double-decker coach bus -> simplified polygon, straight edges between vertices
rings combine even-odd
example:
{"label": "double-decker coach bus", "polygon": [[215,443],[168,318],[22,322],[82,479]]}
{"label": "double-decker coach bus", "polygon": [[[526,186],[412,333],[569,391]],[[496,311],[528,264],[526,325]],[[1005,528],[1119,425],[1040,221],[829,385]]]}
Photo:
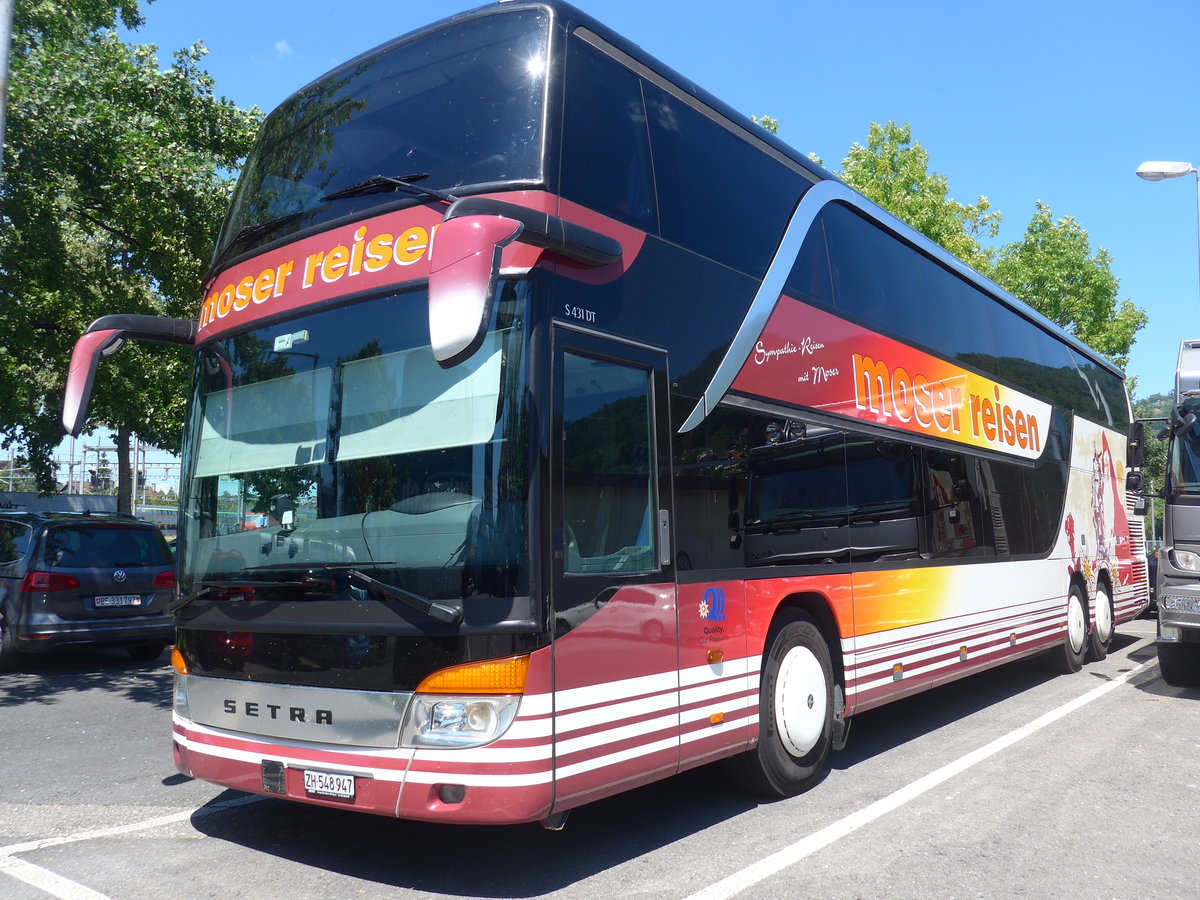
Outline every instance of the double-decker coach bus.
{"label": "double-decker coach bus", "polygon": [[[494,4],[423,28],[352,60],[294,94],[267,118],[238,183],[195,322],[108,315],[78,341],[63,420],[77,431],[98,360],[130,338],[195,345],[195,374],[182,477],[173,738],[181,772],[240,790],[407,818],[461,823],[542,822],[555,828],[575,806],[718,759],[758,793],[788,797],[813,784],[856,713],[1027,654],[1048,651],[1069,671],[1106,654],[1116,624],[1139,614],[1147,600],[1141,533],[1126,502],[1128,402],[1119,370],[795,151],[572,6],[551,0]],[[255,529],[222,527],[229,498],[264,519]]]}

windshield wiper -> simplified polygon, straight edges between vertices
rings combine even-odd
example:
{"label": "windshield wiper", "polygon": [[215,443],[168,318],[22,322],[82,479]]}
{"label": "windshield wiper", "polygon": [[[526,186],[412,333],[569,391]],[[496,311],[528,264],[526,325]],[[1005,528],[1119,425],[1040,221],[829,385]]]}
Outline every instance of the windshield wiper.
{"label": "windshield wiper", "polygon": [[373,194],[398,191],[407,191],[414,194],[425,195],[449,204],[456,202],[459,198],[448,192],[420,186],[412,182],[430,177],[427,172],[395,177],[378,175],[344,188],[319,198],[324,202]]}
{"label": "windshield wiper", "polygon": [[461,623],[463,617],[462,610],[431,601],[420,595],[378,580],[356,569],[350,568],[345,571],[350,579],[359,582],[389,598],[396,599],[434,619],[445,624],[454,625]]}
{"label": "windshield wiper", "polygon": [[250,224],[242,227],[229,241],[213,261],[210,267],[210,271],[216,270],[227,259],[231,256],[234,248],[248,241],[279,228],[302,217],[305,213],[301,210],[280,216],[260,223]]}
{"label": "windshield wiper", "polygon": [[200,590],[172,602],[167,608],[167,612],[175,612],[194,601],[222,590],[237,590],[271,588],[300,587],[305,588],[311,593],[332,593],[328,591],[317,591],[313,589],[323,586],[307,580],[293,581],[232,580],[223,581],[205,581],[199,582],[202,586]]}

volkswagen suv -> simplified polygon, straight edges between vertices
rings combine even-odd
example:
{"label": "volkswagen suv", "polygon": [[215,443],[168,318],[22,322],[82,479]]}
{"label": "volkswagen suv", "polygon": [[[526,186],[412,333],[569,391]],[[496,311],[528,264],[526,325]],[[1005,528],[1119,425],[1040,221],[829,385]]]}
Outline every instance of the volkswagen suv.
{"label": "volkswagen suv", "polygon": [[172,617],[166,612],[176,585],[173,561],[164,537],[156,526],[125,515],[53,512],[38,513],[0,512],[0,669],[14,669],[22,655],[78,644],[105,644],[125,647],[133,660],[147,662],[158,658],[173,637]]}

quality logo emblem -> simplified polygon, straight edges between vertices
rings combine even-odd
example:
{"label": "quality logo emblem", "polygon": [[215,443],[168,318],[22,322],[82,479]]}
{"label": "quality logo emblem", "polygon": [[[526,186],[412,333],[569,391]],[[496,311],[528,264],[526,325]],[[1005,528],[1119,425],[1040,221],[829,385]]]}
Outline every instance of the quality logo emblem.
{"label": "quality logo emblem", "polygon": [[127,573],[122,569],[114,570],[113,576],[114,580],[118,583],[124,583],[127,577]]}

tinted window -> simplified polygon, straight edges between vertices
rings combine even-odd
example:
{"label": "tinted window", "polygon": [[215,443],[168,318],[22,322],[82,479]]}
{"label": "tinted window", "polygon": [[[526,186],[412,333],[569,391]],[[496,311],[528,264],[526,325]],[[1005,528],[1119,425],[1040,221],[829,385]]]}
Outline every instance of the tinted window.
{"label": "tinted window", "polygon": [[564,112],[561,192],[565,198],[650,231],[657,231],[650,150],[640,79],[631,71],[576,37],[570,42],[567,60],[567,100]]}
{"label": "tinted window", "polygon": [[653,534],[653,473],[649,371],[565,353],[564,372],[562,457],[563,461],[564,571],[568,573],[634,572],[657,569]]}
{"label": "tinted window", "polygon": [[21,523],[11,522],[0,522],[0,564],[9,563],[17,560],[24,554],[31,528]]}
{"label": "tinted window", "polygon": [[421,185],[442,189],[515,180],[538,182],[542,175],[542,126],[546,65],[547,16],[544,11],[527,9],[486,16],[456,24],[358,61],[303,89],[270,114],[242,171],[220,242],[223,246],[245,226],[288,217],[243,247],[247,248],[288,232],[372,207],[402,196],[389,192],[325,201],[324,196],[380,175],[395,177],[423,175]]}
{"label": "tinted window", "polygon": [[749,565],[848,562],[851,536],[847,515],[848,508],[845,440],[841,433],[789,440],[786,435],[778,446],[760,448],[751,455],[745,526],[745,558]]}
{"label": "tinted window", "polygon": [[752,275],[761,275],[773,257],[787,221],[808,181],[709,118],[653,85],[644,83],[655,171],[662,237]]}
{"label": "tinted window", "polygon": [[919,274],[916,257],[908,247],[844,207],[831,204],[824,212],[824,222],[828,238],[835,302],[840,310],[869,324],[875,330],[902,336],[914,331],[910,319],[913,311],[921,306]]}
{"label": "tinted window", "polygon": [[997,551],[1001,553],[1044,555],[1050,551],[1060,529],[1067,484],[1067,446],[1069,439],[1065,418],[1057,410],[1053,415],[1046,449],[1035,467],[992,461],[980,461],[982,479],[981,488],[995,532],[994,537]]}
{"label": "tinted window", "polygon": [[50,529],[45,539],[42,554],[44,565],[51,568],[128,567],[149,566],[165,566],[170,564],[169,554],[163,537],[158,529],[97,524],[62,526]]}
{"label": "tinted window", "polygon": [[926,551],[929,556],[949,558],[995,554],[990,520],[987,515],[985,500],[980,488],[975,460],[965,455],[925,449],[925,505],[928,534]]}
{"label": "tinted window", "polygon": [[785,291],[791,297],[807,302],[830,306],[834,304],[833,286],[823,217],[819,217],[813,224],[808,233],[786,282]]}
{"label": "tinted window", "polygon": [[[870,328],[890,334],[998,378],[1104,424],[1123,429],[1129,424],[1123,380],[1077,353],[1037,325],[950,270],[846,207],[833,203],[822,211],[812,232],[823,227],[832,275],[834,304],[840,312],[863,321]],[[819,261],[807,260],[802,268],[799,261],[788,287],[820,271]]]}
{"label": "tinted window", "polygon": [[919,520],[921,505],[915,473],[916,448],[897,442],[850,438],[846,447],[847,469],[846,479],[849,487],[849,516],[852,560],[859,561],[914,558],[919,554]]}

